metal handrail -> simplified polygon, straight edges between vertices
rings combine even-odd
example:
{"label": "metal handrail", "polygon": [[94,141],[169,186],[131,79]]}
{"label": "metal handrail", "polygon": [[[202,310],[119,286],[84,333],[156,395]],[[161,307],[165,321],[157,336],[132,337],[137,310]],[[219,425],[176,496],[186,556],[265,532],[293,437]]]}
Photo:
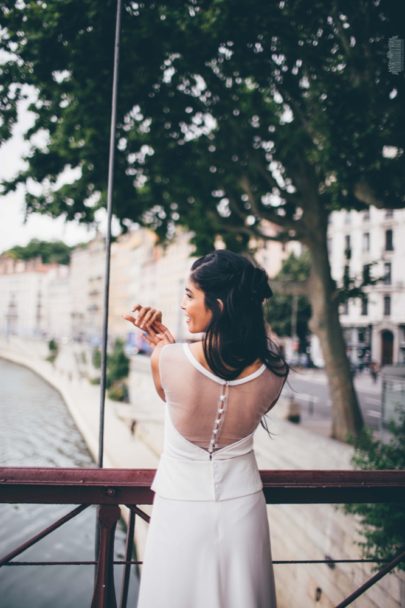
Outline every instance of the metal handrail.
{"label": "metal handrail", "polygon": [[[0,468],[0,503],[73,504],[81,505],[0,559],[0,565],[51,565],[59,562],[12,562],[11,560],[92,503],[99,505],[98,518],[100,525],[100,541],[98,550],[97,573],[91,608],[116,608],[113,570],[114,563],[125,564],[123,578],[120,608],[125,608],[127,602],[130,565],[141,563],[131,559],[136,514],[147,522],[150,517],[137,506],[152,504],[154,495],[150,487],[156,471],[150,469],[80,469],[16,468]],[[386,471],[349,471],[281,470],[275,471],[261,471],[266,502],[270,504],[311,504],[372,502],[377,503],[397,502],[405,504],[405,471],[394,470]],[[114,562],[113,553],[115,528],[120,515],[119,505],[126,505],[131,512],[127,535],[126,558],[120,562]],[[341,603],[339,608],[350,605],[354,600],[405,558],[405,551],[403,548],[378,572]],[[372,560],[334,560],[330,558],[324,560],[274,560],[273,564],[304,563],[341,563],[368,562]],[[94,561],[84,562],[60,562],[60,565],[80,564],[93,565]]]}
{"label": "metal handrail", "polygon": [[[62,504],[152,504],[154,494],[150,488],[155,473],[154,469],[104,469],[44,468],[10,467],[0,469],[0,502],[23,502],[45,503],[50,502]],[[266,500],[270,504],[320,504],[331,503],[335,504],[379,502],[405,502],[405,471],[397,470],[369,470],[365,471],[341,470],[279,470],[275,471],[260,471]]]}

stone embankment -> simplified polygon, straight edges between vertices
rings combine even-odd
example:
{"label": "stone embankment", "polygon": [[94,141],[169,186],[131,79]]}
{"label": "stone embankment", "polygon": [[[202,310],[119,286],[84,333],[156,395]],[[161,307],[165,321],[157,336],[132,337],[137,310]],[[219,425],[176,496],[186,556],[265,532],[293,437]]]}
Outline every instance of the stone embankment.
{"label": "stone embankment", "polygon": [[[106,400],[104,466],[109,467],[155,468],[162,448],[164,404],[155,393],[149,371],[149,360],[137,355],[133,358],[130,379],[131,404],[120,404]],[[273,505],[268,508],[274,559],[285,560],[323,559],[327,556],[339,559],[353,559],[361,556],[355,541],[359,539],[355,520],[332,505]],[[99,387],[91,384],[87,378],[97,375],[89,363],[90,354],[82,345],[64,345],[53,366],[46,361],[47,349],[43,343],[12,338],[8,340],[0,339],[0,356],[31,368],[58,389],[95,459],[97,459],[99,414]],[[349,469],[352,451],[350,447],[308,431],[285,421],[280,416],[284,409],[281,402],[276,407],[269,420],[271,439],[260,427],[255,438],[255,446],[259,467],[264,469]],[[365,564],[337,564],[333,569],[324,564],[275,566],[279,608],[333,607],[371,575],[371,568]],[[403,574],[390,574],[353,604],[354,608],[400,608],[405,594],[405,579]],[[137,540],[141,555],[147,531],[146,527],[137,526]]]}

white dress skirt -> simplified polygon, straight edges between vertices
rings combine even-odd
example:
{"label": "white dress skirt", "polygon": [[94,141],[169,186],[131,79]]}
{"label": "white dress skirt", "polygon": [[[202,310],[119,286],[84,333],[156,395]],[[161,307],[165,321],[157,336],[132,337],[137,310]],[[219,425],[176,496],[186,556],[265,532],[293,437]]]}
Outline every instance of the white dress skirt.
{"label": "white dress skirt", "polygon": [[266,505],[261,482],[252,448],[253,435],[215,452],[210,459],[207,452],[191,443],[179,434],[170,420],[170,416],[166,416],[165,433],[165,447],[152,488],[156,492],[144,555],[138,604],[138,608],[276,608],[276,602]]}

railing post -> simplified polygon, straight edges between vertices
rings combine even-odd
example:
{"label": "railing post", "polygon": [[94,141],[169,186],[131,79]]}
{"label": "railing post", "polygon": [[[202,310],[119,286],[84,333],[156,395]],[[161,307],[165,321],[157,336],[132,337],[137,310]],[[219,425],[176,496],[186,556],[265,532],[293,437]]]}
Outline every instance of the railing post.
{"label": "railing post", "polygon": [[127,604],[129,585],[130,580],[129,580],[131,564],[127,562],[131,561],[134,542],[135,520],[135,512],[131,509],[129,513],[130,515],[127,531],[126,546],[125,560],[127,563],[125,564],[123,576],[121,596],[120,608],[126,608]]}
{"label": "railing post", "polygon": [[116,525],[120,515],[120,510],[118,506],[114,505],[102,505],[99,509],[98,519],[99,521],[99,546],[97,570],[97,574],[91,608],[116,608],[117,606],[115,593],[113,565],[114,551],[114,538]]}

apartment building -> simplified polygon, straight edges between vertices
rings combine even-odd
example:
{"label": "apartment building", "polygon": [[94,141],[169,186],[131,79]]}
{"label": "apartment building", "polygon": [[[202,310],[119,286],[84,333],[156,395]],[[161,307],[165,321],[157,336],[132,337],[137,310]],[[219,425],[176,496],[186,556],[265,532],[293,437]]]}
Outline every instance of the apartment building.
{"label": "apartment building", "polygon": [[67,295],[68,267],[55,264],[43,264],[40,258],[26,261],[14,259],[5,255],[0,257],[0,332],[4,335],[16,335],[30,337],[41,337],[45,338],[62,336],[70,333],[69,322],[69,299]]}
{"label": "apartment building", "polygon": [[99,345],[101,341],[103,316],[103,296],[105,265],[105,241],[100,235],[85,245],[77,247],[71,254],[70,270],[71,336],[76,341],[86,341],[95,346]]}
{"label": "apartment building", "polygon": [[332,214],[329,226],[329,248],[332,276],[342,286],[345,277],[358,285],[368,277],[377,280],[376,284],[365,287],[363,297],[352,299],[341,306],[341,320],[346,338],[348,353],[354,364],[366,364],[373,359],[380,365],[405,364],[405,209],[387,210],[372,208],[366,211],[340,211]]}

